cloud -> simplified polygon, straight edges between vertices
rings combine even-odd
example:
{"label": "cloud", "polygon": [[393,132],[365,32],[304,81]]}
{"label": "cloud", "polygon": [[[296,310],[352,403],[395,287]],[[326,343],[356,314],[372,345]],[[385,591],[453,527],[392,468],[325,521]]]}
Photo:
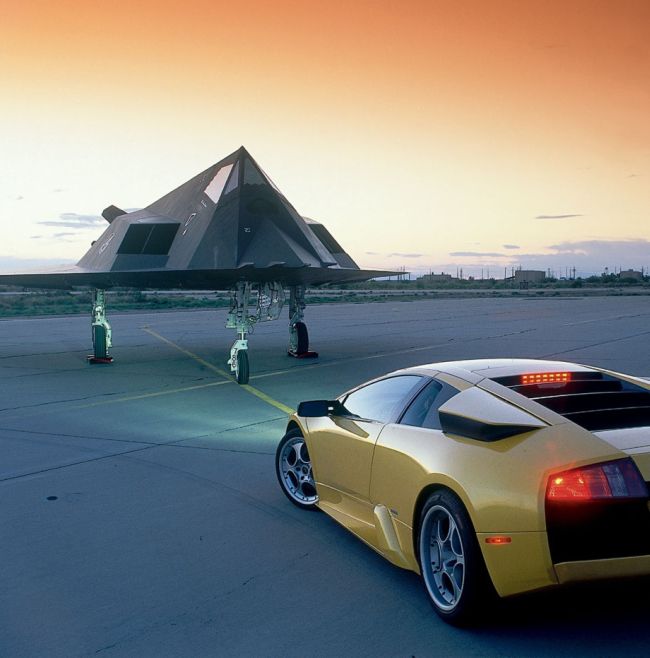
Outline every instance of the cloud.
{"label": "cloud", "polygon": [[459,251],[457,252],[450,252],[449,256],[456,257],[476,257],[480,258],[493,257],[508,257],[504,254],[493,252],[485,252],[463,251]]}
{"label": "cloud", "polygon": [[582,214],[562,214],[558,215],[539,215],[535,217],[535,219],[550,220],[557,220],[573,218],[578,217],[582,217]]}
{"label": "cloud", "polygon": [[83,229],[90,228],[105,227],[106,221],[101,216],[93,215],[85,215],[74,213],[62,213],[57,220],[46,220],[37,222],[39,225],[70,228]]}
{"label": "cloud", "polygon": [[512,244],[506,244],[502,245],[504,249],[514,250],[516,249],[520,249],[520,246]]}
{"label": "cloud", "polygon": [[34,258],[20,258],[4,255],[0,255],[0,272],[25,272],[37,268],[54,267],[62,265],[69,265],[74,263],[75,261],[67,259],[50,259],[44,258],[40,259]]}
{"label": "cloud", "polygon": [[70,236],[74,236],[77,234],[70,232],[62,232],[60,233],[56,233],[52,236],[55,238],[60,238]]}
{"label": "cloud", "polygon": [[373,256],[377,256],[389,258],[397,257],[398,258],[421,258],[426,254],[418,253],[414,253],[394,252],[390,253],[382,252],[366,251],[365,255]]}

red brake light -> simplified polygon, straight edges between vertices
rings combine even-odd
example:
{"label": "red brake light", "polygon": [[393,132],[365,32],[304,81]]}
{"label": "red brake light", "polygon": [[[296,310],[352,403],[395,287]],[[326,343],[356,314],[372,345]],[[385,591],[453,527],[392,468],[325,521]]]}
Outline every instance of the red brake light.
{"label": "red brake light", "polygon": [[612,498],[643,498],[648,496],[646,485],[634,462],[629,458],[568,470],[554,475],[549,478],[546,495],[548,501],[585,501]]}
{"label": "red brake light", "polygon": [[571,381],[571,372],[560,372],[558,373],[540,373],[526,374],[521,376],[521,384],[525,385],[547,383],[566,383]]}

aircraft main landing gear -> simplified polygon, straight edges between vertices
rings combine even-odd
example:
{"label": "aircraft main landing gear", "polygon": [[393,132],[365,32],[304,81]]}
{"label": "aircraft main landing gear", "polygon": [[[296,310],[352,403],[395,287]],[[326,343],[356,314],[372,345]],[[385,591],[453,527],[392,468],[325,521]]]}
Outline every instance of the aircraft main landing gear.
{"label": "aircraft main landing gear", "polygon": [[88,362],[92,364],[105,363],[112,363],[113,357],[109,355],[108,349],[112,346],[112,332],[111,327],[106,317],[105,308],[105,290],[95,289],[92,294],[92,312],[91,325],[93,345],[93,354],[87,357]]}
{"label": "aircraft main landing gear", "polygon": [[289,329],[290,333],[288,355],[297,358],[314,358],[318,357],[318,353],[309,350],[309,340],[307,326],[303,321],[305,305],[305,290],[304,286],[291,286],[290,291],[289,314]]}

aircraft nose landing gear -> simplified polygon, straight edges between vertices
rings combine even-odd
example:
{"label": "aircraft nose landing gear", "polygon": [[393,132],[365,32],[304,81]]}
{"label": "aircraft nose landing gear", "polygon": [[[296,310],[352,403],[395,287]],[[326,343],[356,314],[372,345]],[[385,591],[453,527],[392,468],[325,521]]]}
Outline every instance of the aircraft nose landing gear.
{"label": "aircraft nose landing gear", "polygon": [[[248,384],[249,378],[248,334],[252,333],[255,323],[278,319],[285,300],[284,286],[279,282],[256,284],[241,280],[232,291],[231,306],[225,327],[236,329],[238,337],[232,345],[227,363],[238,384]],[[290,332],[288,355],[297,358],[315,358],[319,354],[309,350],[309,339],[306,325],[303,321],[305,304],[305,288],[301,286],[290,286],[289,328]]]}
{"label": "aircraft nose landing gear", "polygon": [[246,331],[241,331],[239,339],[235,341],[231,349],[230,357],[228,364],[238,384],[248,384],[249,378],[248,342],[246,338]]}
{"label": "aircraft nose landing gear", "polygon": [[282,284],[277,282],[256,285],[257,299],[255,304],[253,294],[254,283],[246,282],[239,282],[232,293],[231,306],[225,327],[236,329],[238,337],[231,347],[230,358],[227,363],[230,367],[231,372],[239,384],[247,384],[249,380],[248,334],[252,333],[254,325],[258,322],[278,319],[284,303],[284,290]]}

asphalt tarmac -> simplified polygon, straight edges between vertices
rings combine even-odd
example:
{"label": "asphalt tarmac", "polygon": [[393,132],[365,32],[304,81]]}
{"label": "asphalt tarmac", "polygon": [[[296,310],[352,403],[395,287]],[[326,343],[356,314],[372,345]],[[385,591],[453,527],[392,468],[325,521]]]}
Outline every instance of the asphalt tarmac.
{"label": "asphalt tarmac", "polygon": [[650,297],[443,300],[308,307],[306,318],[318,360],[295,360],[286,356],[287,319],[258,326],[250,340],[251,386],[236,386],[224,371],[233,332],[224,329],[225,311],[112,314],[114,364],[88,366],[89,317],[0,320],[0,657],[43,656],[543,656],[646,656],[650,641],[648,580],[573,588],[511,599],[486,614],[485,624],[469,631],[449,627],[435,617],[418,577],[389,564],[322,513],[303,512],[287,502],[276,481],[273,456],[286,424],[286,410],[304,399],[331,398],[362,381],[400,367],[459,358],[518,357],[560,358],[650,377]]}

